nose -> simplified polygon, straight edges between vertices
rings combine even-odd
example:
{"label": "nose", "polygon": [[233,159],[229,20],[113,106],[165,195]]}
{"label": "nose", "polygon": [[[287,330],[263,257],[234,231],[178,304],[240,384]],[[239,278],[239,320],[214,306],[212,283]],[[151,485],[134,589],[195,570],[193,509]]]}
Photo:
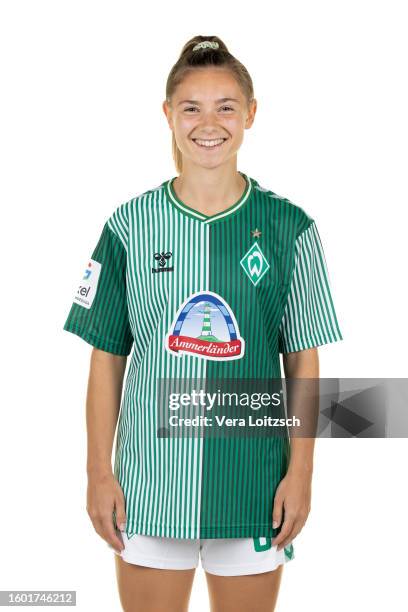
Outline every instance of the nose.
{"label": "nose", "polygon": [[214,138],[226,138],[227,136],[224,132],[224,128],[219,124],[218,120],[217,120],[210,116],[201,117],[198,123],[195,127],[196,138],[205,138],[209,139]]}

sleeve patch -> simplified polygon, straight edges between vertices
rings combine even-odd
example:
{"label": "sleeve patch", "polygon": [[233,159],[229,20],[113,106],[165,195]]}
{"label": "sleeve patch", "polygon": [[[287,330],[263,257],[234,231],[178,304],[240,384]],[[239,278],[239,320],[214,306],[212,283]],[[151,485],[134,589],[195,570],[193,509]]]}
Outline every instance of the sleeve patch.
{"label": "sleeve patch", "polygon": [[90,309],[96,294],[102,264],[91,258],[88,263],[83,277],[80,282],[78,289],[74,297],[74,302],[87,309]]}

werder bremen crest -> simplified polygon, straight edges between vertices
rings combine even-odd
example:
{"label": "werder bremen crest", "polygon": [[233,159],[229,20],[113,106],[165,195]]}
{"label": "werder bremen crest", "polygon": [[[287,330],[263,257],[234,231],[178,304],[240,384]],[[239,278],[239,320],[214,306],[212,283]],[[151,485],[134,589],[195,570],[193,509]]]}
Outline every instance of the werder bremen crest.
{"label": "werder bremen crest", "polygon": [[240,263],[247,275],[255,287],[261,279],[266,273],[270,267],[268,262],[260,247],[259,243],[256,240],[251,247],[241,260]]}

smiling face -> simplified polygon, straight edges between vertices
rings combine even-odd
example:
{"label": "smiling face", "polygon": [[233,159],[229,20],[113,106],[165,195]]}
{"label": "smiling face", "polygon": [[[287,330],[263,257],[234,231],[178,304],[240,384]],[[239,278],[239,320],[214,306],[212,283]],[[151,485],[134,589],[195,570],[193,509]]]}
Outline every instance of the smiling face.
{"label": "smiling face", "polygon": [[243,141],[244,130],[252,126],[256,109],[256,100],[253,100],[248,108],[246,99],[238,83],[231,72],[223,68],[207,67],[194,69],[185,76],[174,92],[170,105],[165,101],[162,106],[172,130],[173,130],[177,145],[183,156],[183,168],[186,163],[208,168],[214,168],[234,158]]}

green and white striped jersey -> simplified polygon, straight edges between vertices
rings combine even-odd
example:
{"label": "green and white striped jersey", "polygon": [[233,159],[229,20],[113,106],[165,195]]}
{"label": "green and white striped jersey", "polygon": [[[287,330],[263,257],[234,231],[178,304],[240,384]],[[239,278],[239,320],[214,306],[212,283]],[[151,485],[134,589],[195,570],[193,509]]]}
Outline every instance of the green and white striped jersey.
{"label": "green and white striped jersey", "polygon": [[190,379],[201,380],[282,378],[280,355],[342,340],[331,293],[327,266],[316,223],[301,207],[263,187],[256,180],[241,172],[247,186],[240,200],[222,212],[208,217],[177,199],[171,179],[117,207],[105,223],[74,298],[63,329],[76,334],[95,347],[119,355],[131,355],[120,412],[116,442],[114,472],[125,495],[128,538],[135,534],[183,538],[275,537],[280,530],[272,527],[274,492],[287,471],[290,449],[289,437],[162,437],[158,432],[157,381],[165,379]]}

